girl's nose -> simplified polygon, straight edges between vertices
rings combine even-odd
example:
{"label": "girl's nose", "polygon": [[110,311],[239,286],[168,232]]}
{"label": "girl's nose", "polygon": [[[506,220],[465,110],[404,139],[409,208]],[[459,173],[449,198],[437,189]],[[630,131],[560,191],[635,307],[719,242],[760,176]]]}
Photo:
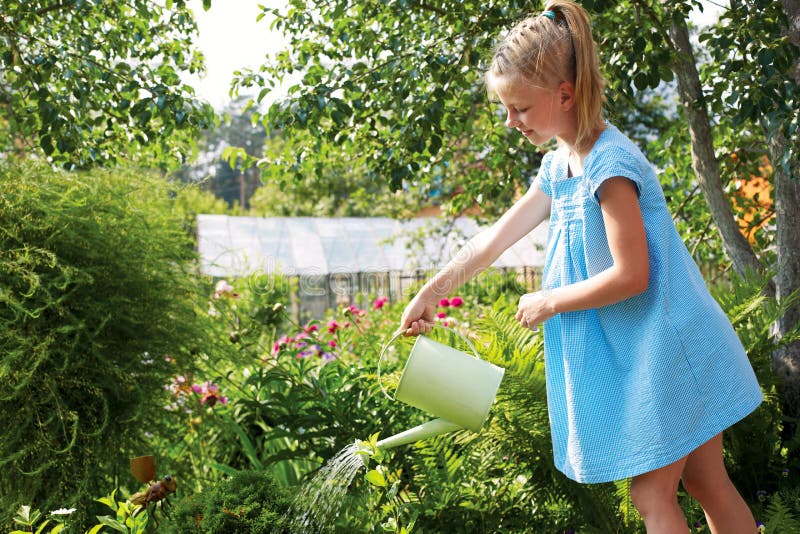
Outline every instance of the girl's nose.
{"label": "girl's nose", "polygon": [[505,123],[508,128],[512,128],[516,127],[519,123],[519,121],[517,117],[509,110],[507,113],[507,118]]}

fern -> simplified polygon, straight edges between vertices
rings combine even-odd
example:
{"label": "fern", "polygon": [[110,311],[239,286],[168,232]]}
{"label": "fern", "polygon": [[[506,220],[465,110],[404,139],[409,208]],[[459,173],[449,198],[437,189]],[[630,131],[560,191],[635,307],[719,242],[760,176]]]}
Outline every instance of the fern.
{"label": "fern", "polygon": [[780,494],[776,494],[771,500],[766,510],[765,524],[767,532],[773,532],[778,533],[787,532],[800,532],[800,521],[795,515],[798,510],[792,510],[784,501]]}

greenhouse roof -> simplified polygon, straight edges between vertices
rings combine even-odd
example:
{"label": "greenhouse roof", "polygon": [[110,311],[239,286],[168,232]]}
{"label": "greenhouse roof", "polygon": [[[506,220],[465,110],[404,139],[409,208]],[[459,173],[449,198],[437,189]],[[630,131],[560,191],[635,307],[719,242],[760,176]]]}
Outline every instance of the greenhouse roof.
{"label": "greenhouse roof", "polygon": [[[423,218],[400,221],[388,218],[238,217],[220,215],[197,215],[198,248],[204,273],[216,277],[236,277],[259,271],[289,275],[320,275],[343,273],[427,270],[441,267],[473,236],[481,229],[472,218],[462,217],[455,220],[446,234],[441,231],[447,221],[439,218]],[[547,224],[540,226],[507,250],[493,265],[500,268],[523,267],[542,267],[544,260],[543,249],[547,233]]]}

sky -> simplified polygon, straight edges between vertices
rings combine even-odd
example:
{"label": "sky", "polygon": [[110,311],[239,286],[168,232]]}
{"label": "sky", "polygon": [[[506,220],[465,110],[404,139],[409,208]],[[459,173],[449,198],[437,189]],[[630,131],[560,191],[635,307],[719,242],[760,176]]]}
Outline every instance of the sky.
{"label": "sky", "polygon": [[[230,100],[229,91],[234,71],[244,68],[256,69],[266,62],[267,55],[282,49],[285,41],[280,33],[270,31],[271,17],[267,16],[256,23],[256,18],[261,12],[259,4],[282,8],[287,4],[287,0],[212,0],[209,12],[202,9],[202,0],[189,0],[188,4],[193,10],[198,26],[197,45],[205,56],[207,73],[203,78],[193,77],[185,80],[197,90],[197,95],[220,111]],[[715,1],[704,1],[705,6],[703,14],[696,11],[694,19],[697,24],[704,25],[716,19],[722,10]],[[278,90],[267,96],[264,105],[279,97],[282,93]]]}

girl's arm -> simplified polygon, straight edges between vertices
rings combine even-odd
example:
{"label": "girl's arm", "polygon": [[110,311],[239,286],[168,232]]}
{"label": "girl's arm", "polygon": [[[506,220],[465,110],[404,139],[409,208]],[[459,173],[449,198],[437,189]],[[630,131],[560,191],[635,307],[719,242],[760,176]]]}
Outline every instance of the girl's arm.
{"label": "girl's arm", "polygon": [[649,260],[646,236],[635,184],[622,176],[605,180],[598,192],[609,247],[613,260],[611,267],[585,280],[547,292],[534,293],[521,300],[516,317],[525,327],[533,327],[558,313],[595,308],[615,303],[638,294],[647,289],[649,278]]}
{"label": "girl's arm", "polygon": [[531,187],[502,217],[489,228],[473,237],[442,270],[429,280],[407,306],[401,318],[400,330],[406,330],[406,335],[416,335],[430,330],[434,319],[434,312],[439,299],[448,295],[491,264],[508,248],[535,228],[549,216],[551,199],[539,187]]}

